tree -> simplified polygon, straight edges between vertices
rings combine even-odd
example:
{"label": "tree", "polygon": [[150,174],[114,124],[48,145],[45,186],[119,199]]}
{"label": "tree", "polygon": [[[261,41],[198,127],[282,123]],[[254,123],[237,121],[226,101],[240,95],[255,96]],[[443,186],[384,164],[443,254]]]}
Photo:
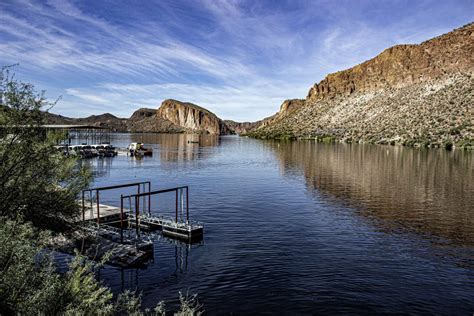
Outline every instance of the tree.
{"label": "tree", "polygon": [[79,213],[79,207],[76,202],[76,198],[81,190],[89,183],[90,177],[88,170],[79,166],[74,158],[69,158],[56,151],[54,147],[54,141],[62,135],[47,135],[43,127],[45,116],[45,111],[55,104],[47,101],[44,96],[44,92],[36,92],[33,85],[16,80],[4,66],[0,75],[0,201],[0,216],[5,216],[11,219],[16,219],[20,218],[32,222],[35,226],[55,230],[63,229],[72,224],[74,219]]}
{"label": "tree", "polygon": [[[95,279],[95,271],[104,263],[96,264],[89,261],[78,253],[70,263],[68,272],[62,274],[58,273],[50,250],[50,243],[53,232],[64,231],[69,232],[74,226],[74,222],[79,214],[79,206],[76,199],[81,190],[90,182],[90,172],[79,165],[77,159],[65,157],[55,150],[53,146],[56,140],[60,139],[61,135],[47,135],[43,126],[46,110],[55,104],[45,101],[44,92],[37,93],[32,85],[18,81],[3,67],[0,76],[0,201],[0,285],[0,315],[8,314],[83,315],[162,315],[166,313],[164,303],[159,303],[154,310],[142,312],[140,297],[130,292],[121,293],[114,301],[111,291]],[[179,315],[192,315],[199,314],[201,309],[194,297],[189,300],[180,296],[182,305]]]}

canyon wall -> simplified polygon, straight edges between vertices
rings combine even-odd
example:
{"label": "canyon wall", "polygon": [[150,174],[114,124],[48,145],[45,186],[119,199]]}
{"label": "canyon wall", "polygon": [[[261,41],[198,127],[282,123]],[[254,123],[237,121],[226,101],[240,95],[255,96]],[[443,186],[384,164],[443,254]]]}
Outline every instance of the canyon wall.
{"label": "canyon wall", "polygon": [[420,146],[449,146],[453,145],[472,147],[474,143],[474,24],[471,24],[417,45],[398,45],[386,50],[374,58],[352,68],[329,75],[310,89],[306,99],[291,111],[283,112],[251,132],[252,136],[264,138],[304,138],[335,139],[349,142],[390,143]]}
{"label": "canyon wall", "polygon": [[167,120],[178,126],[182,127],[188,131],[191,132],[205,133],[219,135],[231,134],[232,132],[224,122],[213,113],[201,107],[191,103],[169,99],[164,101],[163,101],[157,112],[157,116]]}

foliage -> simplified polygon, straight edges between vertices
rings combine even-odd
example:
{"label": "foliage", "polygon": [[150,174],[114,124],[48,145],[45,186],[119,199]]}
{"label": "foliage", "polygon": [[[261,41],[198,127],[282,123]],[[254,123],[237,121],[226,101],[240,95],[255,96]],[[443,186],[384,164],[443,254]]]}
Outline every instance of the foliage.
{"label": "foliage", "polygon": [[180,309],[175,315],[180,316],[198,315],[202,315],[203,311],[202,306],[198,301],[197,299],[197,295],[196,295],[189,296],[188,292],[185,296],[180,292],[179,291],[179,296],[181,308]]}
{"label": "foliage", "polygon": [[58,277],[53,272],[54,268],[46,256],[39,256],[41,250],[45,245],[47,238],[47,234],[35,231],[30,225],[22,224],[1,218],[0,237],[0,314],[10,314],[14,311],[20,313],[31,314],[37,311],[46,311],[50,306],[42,302],[48,302],[47,297],[54,295],[59,291],[60,287]]}
{"label": "foliage", "polygon": [[[0,315],[18,314],[63,315],[166,315],[165,305],[162,301],[152,310],[141,311],[141,298],[134,293],[128,292],[120,294],[115,301],[111,291],[95,279],[95,272],[105,261],[98,264],[92,263],[78,253],[70,263],[67,272],[61,274],[57,270],[49,248],[53,230],[71,229],[73,220],[80,211],[75,199],[81,190],[89,183],[90,177],[88,170],[81,168],[75,159],[65,157],[54,149],[54,142],[61,139],[61,135],[47,135],[43,126],[45,114],[42,110],[53,105],[45,100],[44,93],[37,93],[31,84],[19,82],[9,75],[7,68],[3,68],[0,77],[0,198],[2,202],[0,206]],[[189,299],[180,297],[182,305],[179,315],[196,315],[200,313],[195,297]]]}
{"label": "foliage", "polygon": [[78,206],[75,200],[80,190],[88,184],[90,177],[87,170],[79,167],[74,158],[67,158],[57,152],[53,146],[59,135],[47,135],[43,126],[45,114],[42,109],[49,108],[55,104],[47,102],[44,96],[44,92],[37,93],[32,84],[20,82],[10,75],[7,68],[3,68],[0,77],[0,198],[2,202],[0,206],[0,216],[6,216],[12,219],[21,218],[32,222],[35,226],[57,230],[65,227],[78,212]]}
{"label": "foliage", "polygon": [[[154,309],[142,311],[141,298],[129,290],[121,294],[114,300],[110,289],[99,283],[95,277],[95,272],[104,262],[95,264],[78,254],[74,258],[69,264],[69,269],[64,275],[57,272],[51,256],[46,248],[50,237],[48,233],[40,230],[28,224],[18,222],[2,217],[0,223],[0,315],[15,314],[40,314],[51,315],[55,314],[74,315],[132,315],[136,316],[149,315],[166,315],[166,310],[164,302],[158,303]],[[196,295],[190,296],[180,294],[181,309],[174,315],[185,316],[202,315],[202,306],[198,303]]]}
{"label": "foliage", "polygon": [[51,256],[45,249],[49,239],[49,234],[35,228],[30,224],[25,224],[2,218],[0,232],[0,314],[18,313],[23,314],[76,314],[80,313],[90,314],[94,313],[109,314],[113,313],[112,295],[109,289],[100,285],[96,280],[93,271],[93,265],[80,256],[76,256],[71,262],[69,271],[63,275],[57,273]]}

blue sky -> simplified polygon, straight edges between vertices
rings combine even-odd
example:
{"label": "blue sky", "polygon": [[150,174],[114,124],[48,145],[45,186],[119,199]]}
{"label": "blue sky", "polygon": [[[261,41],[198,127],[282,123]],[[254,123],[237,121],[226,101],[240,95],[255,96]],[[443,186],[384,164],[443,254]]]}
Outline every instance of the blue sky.
{"label": "blue sky", "polygon": [[389,46],[404,43],[418,43],[466,24],[474,20],[474,1],[385,1],[334,1],[229,1],[191,1],[142,1],[2,0],[0,4],[0,65],[21,63],[15,70],[17,77],[35,84],[37,88],[46,90],[50,99],[63,98],[51,112],[77,117],[107,112],[126,118],[139,107],[157,108],[164,99],[171,98],[195,103],[209,109],[222,118],[243,121],[257,120],[275,113],[284,99],[305,97],[311,85],[323,79],[326,74],[348,68],[373,57]]}

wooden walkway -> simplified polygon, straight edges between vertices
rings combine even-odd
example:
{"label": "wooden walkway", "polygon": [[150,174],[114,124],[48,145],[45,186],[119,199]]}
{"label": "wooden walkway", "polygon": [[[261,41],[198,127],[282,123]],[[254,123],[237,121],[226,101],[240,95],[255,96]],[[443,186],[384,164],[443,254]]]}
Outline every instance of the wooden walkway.
{"label": "wooden walkway", "polygon": [[[120,207],[117,207],[103,204],[99,204],[99,213],[100,217],[99,219],[101,223],[104,222],[119,220],[121,211],[120,212]],[[85,205],[84,216],[81,214],[77,221],[97,221],[98,215],[97,210],[97,206],[94,202],[91,212],[91,205]],[[130,211],[124,209],[124,213],[128,213]]]}

